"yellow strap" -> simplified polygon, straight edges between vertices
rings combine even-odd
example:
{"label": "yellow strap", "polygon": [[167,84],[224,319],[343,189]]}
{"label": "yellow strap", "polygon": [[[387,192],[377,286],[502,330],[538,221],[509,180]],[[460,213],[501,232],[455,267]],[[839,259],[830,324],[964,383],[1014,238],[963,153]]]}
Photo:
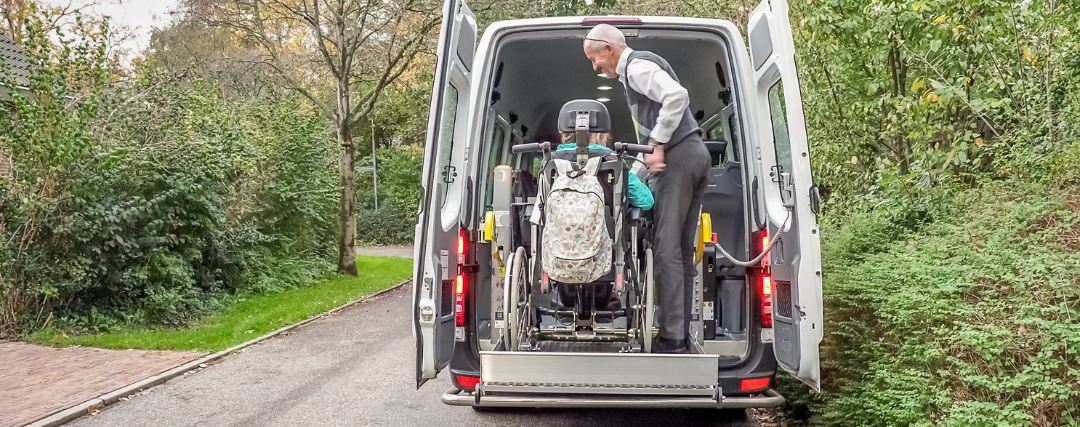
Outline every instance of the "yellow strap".
{"label": "yellow strap", "polygon": [[500,272],[498,277],[505,277],[506,273],[505,272],[505,266],[501,254],[501,248],[499,248],[492,254],[492,258],[497,261],[497,264]]}
{"label": "yellow strap", "polygon": [[[491,242],[495,240],[495,214],[492,210],[485,213],[483,239],[487,242]],[[505,265],[502,259],[501,248],[498,248],[492,253],[492,257],[497,263],[500,272],[499,277],[505,277]]]}
{"label": "yellow strap", "polygon": [[702,261],[704,252],[705,245],[712,242],[712,232],[711,215],[707,213],[702,213],[700,224],[700,231],[695,254],[694,264],[697,265]]}

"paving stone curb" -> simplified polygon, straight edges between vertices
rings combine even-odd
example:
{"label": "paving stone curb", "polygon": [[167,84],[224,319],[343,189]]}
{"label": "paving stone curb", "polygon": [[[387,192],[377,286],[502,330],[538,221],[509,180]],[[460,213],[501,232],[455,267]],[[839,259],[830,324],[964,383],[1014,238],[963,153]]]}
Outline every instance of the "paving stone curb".
{"label": "paving stone curb", "polygon": [[368,301],[400,288],[412,282],[411,278],[389,288],[344,304],[296,323],[280,328],[264,335],[229,348],[203,357],[113,391],[87,401],[54,413],[46,417],[26,425],[26,427],[53,427],[61,425],[118,401],[123,398],[148,389],[189,372],[197,370],[201,367],[247,347],[289,331],[314,321],[333,314],[357,304]]}

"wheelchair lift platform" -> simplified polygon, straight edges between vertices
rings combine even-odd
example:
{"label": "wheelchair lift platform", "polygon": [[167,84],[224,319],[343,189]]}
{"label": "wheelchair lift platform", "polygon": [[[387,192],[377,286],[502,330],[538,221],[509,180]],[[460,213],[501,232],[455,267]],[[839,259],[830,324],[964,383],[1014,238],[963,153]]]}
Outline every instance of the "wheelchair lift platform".
{"label": "wheelchair lift platform", "polygon": [[473,392],[452,389],[441,396],[442,403],[458,406],[506,407],[671,408],[757,408],[782,406],[785,398],[771,388],[760,395],[725,397],[718,386],[717,375],[720,355],[706,354],[696,344],[691,354],[613,353],[616,347],[606,343],[560,343],[554,346],[541,346],[542,351],[519,352],[497,351],[481,351],[481,378]]}
{"label": "wheelchair lift platform", "polygon": [[679,355],[626,353],[482,352],[481,352],[481,380],[483,393],[509,392],[596,394],[637,394],[711,396],[716,392],[718,356],[703,354],[683,354]]}
{"label": "wheelchair lift platform", "polygon": [[784,398],[771,389],[759,396],[723,397],[717,383],[718,356],[709,354],[584,353],[546,352],[494,352],[481,352],[481,378],[475,391],[471,393],[455,389],[442,395],[443,403],[460,406],[523,407],[628,407],[739,408],[778,406],[784,403]]}

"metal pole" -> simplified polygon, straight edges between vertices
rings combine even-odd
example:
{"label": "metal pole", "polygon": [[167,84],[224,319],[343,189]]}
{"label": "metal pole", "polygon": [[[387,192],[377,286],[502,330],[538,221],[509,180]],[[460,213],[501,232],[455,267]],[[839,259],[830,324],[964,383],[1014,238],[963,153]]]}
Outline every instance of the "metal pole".
{"label": "metal pole", "polygon": [[375,137],[375,128],[374,124],[373,117],[369,117],[371,120],[372,149],[373,149],[372,155],[373,169],[374,190],[375,196],[375,207],[376,213],[378,210],[378,201],[377,178],[376,148]]}

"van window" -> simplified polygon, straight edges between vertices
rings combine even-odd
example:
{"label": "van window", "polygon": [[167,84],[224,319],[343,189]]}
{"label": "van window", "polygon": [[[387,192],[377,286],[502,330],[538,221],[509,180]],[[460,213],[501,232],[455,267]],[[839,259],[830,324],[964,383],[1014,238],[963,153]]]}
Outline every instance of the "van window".
{"label": "van window", "polygon": [[532,159],[531,174],[538,177],[540,174],[542,163],[542,158],[535,155]]}
{"label": "van window", "polygon": [[[725,124],[722,118],[712,127],[706,133],[706,139],[711,140],[723,140],[728,141],[728,147],[724,157],[726,162],[741,162],[739,147],[739,131],[737,125],[735,114],[730,114]],[[713,164],[718,164],[715,158]]]}
{"label": "van window", "polygon": [[485,186],[486,188],[484,206],[485,206],[484,212],[492,210],[493,198],[493,176],[495,167],[506,162],[502,159],[504,148],[506,132],[501,126],[494,126],[493,135],[490,146],[490,150],[487,156],[487,169],[483,172],[485,177]]}
{"label": "van window", "polygon": [[724,134],[722,124],[718,124],[710,129],[707,133],[707,140],[724,140]]}
{"label": "van window", "polygon": [[444,182],[440,206],[445,206],[446,198],[450,185],[454,180],[455,171],[450,170],[450,162],[453,153],[456,119],[458,108],[458,89],[452,84],[448,84],[446,97],[442,105],[441,120],[442,126],[441,139],[439,149],[439,158],[438,169]]}
{"label": "van window", "polygon": [[776,163],[780,169],[780,173],[790,173],[792,169],[791,147],[788,132],[788,126],[786,120],[786,110],[783,92],[783,85],[781,81],[777,81],[770,89],[768,95],[773,134],[773,141],[776,158]]}

